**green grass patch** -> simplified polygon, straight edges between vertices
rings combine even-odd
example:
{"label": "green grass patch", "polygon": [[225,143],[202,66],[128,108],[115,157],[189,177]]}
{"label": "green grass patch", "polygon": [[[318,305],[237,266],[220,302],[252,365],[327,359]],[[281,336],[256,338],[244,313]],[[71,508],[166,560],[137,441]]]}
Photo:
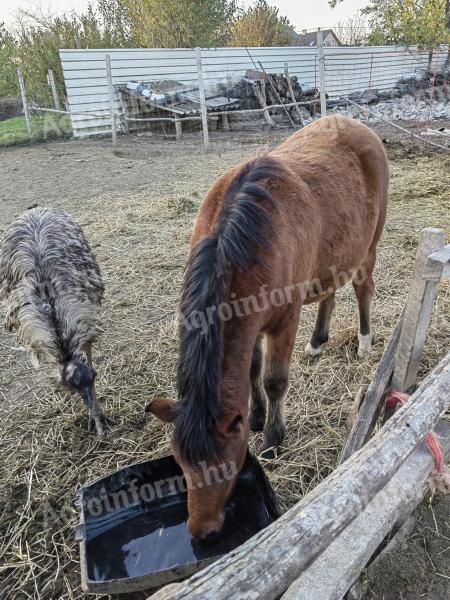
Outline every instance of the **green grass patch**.
{"label": "green grass patch", "polygon": [[[72,130],[70,118],[66,115],[61,115],[49,113],[44,115],[32,115],[31,120],[32,134],[34,142],[42,142],[60,138],[66,138],[71,136]],[[0,122],[0,146],[10,146],[29,143],[29,139],[25,117],[21,116],[6,120]]]}

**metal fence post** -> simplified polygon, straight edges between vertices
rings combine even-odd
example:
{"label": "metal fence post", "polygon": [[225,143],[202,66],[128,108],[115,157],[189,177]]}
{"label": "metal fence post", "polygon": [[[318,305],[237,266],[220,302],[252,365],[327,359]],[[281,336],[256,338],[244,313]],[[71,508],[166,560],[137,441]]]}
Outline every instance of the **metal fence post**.
{"label": "metal fence post", "polygon": [[203,76],[202,64],[201,49],[197,46],[196,51],[197,66],[198,76],[199,92],[200,100],[200,109],[202,121],[203,135],[204,145],[205,149],[209,149],[209,140],[208,121],[205,92]]}
{"label": "metal fence post", "polygon": [[26,95],[25,83],[23,74],[21,70],[17,68],[18,79],[19,77],[19,83],[22,101],[23,105],[23,109],[26,122],[28,136],[31,143],[33,140],[31,119]]}
{"label": "metal fence post", "polygon": [[112,138],[113,148],[116,149],[117,145],[117,135],[116,116],[116,112],[114,96],[114,89],[113,85],[112,76],[111,62],[110,55],[105,55],[107,77],[108,85],[109,97],[111,120],[112,134]]}
{"label": "metal fence post", "polygon": [[61,107],[57,92],[57,90],[55,80],[54,73],[52,69],[48,69],[48,79],[49,83],[52,93],[54,104],[54,108],[57,110],[61,110]]}
{"label": "metal fence post", "polygon": [[326,92],[325,69],[325,56],[323,36],[323,33],[320,29],[317,33],[318,56],[319,64],[320,93],[321,115],[322,117],[326,116],[327,112],[326,99]]}

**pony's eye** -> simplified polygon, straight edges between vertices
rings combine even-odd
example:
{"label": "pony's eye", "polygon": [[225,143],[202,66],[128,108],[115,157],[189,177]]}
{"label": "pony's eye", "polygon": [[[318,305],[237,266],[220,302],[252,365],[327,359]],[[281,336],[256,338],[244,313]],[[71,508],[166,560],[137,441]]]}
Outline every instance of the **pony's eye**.
{"label": "pony's eye", "polygon": [[228,426],[228,431],[231,432],[237,432],[239,428],[243,421],[243,419],[242,415],[237,415]]}

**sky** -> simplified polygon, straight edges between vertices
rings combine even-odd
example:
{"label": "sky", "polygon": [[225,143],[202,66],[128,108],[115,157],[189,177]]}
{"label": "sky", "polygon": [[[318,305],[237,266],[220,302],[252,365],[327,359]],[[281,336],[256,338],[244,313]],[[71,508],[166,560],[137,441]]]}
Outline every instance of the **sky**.
{"label": "sky", "polygon": [[[304,29],[314,29],[318,27],[326,28],[334,26],[348,15],[353,14],[359,9],[368,4],[368,0],[343,0],[335,9],[331,9],[328,4],[328,0],[270,0],[271,4],[277,6],[281,14],[287,16],[298,32]],[[51,8],[52,12],[59,13],[72,9],[81,10],[87,6],[89,0],[44,0],[39,2],[42,6]],[[0,0],[0,21],[11,22],[13,12],[18,8],[27,8],[36,4],[35,0]],[[241,0],[241,4],[245,6],[252,4],[252,0]]]}

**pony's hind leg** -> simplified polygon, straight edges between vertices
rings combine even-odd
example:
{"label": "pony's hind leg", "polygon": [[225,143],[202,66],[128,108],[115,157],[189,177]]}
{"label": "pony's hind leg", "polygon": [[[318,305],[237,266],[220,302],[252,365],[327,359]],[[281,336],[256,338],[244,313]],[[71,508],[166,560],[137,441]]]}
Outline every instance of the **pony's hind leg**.
{"label": "pony's hind leg", "polygon": [[329,335],[329,327],[331,318],[335,304],[335,293],[334,292],[318,303],[319,304],[315,326],[312,336],[305,349],[305,354],[311,356],[316,356],[321,353],[322,345],[328,341]]}
{"label": "pony's hind leg", "polygon": [[264,371],[264,386],[268,399],[268,412],[266,424],[264,430],[264,440],[259,452],[263,458],[275,458],[278,454],[285,435],[284,402],[288,386],[289,371],[296,334],[298,319],[291,319],[286,328],[274,335],[268,335]]}
{"label": "pony's hind leg", "polygon": [[262,336],[260,335],[257,339],[254,349],[252,359],[250,375],[251,377],[251,396],[249,422],[250,430],[254,432],[263,431],[266,419],[266,401],[263,388],[262,381],[263,351],[262,350]]}
{"label": "pony's hind leg", "polygon": [[372,338],[370,328],[370,310],[371,302],[374,292],[374,283],[372,274],[375,262],[375,256],[371,256],[362,266],[358,271],[353,279],[353,285],[357,301],[359,313],[358,355],[360,358],[369,352],[372,344]]}

